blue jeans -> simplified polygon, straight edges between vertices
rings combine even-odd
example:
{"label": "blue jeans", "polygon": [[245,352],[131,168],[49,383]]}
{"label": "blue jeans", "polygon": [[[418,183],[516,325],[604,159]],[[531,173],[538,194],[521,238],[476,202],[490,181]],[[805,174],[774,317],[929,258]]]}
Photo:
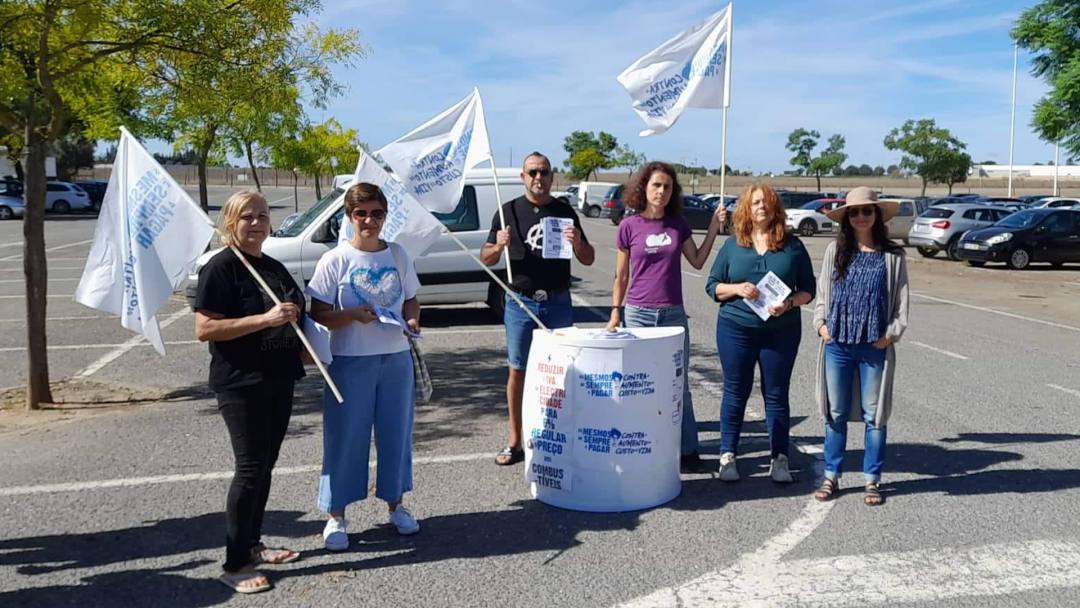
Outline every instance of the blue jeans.
{"label": "blue jeans", "polygon": [[788,455],[790,424],[789,388],[793,367],[801,339],[801,325],[796,323],[777,327],[747,327],[721,316],[717,320],[717,347],[724,376],[723,397],[721,408],[721,453],[737,453],[738,445],[747,402],[753,388],[755,367],[761,367],[761,389],[765,404],[766,424],[769,436],[771,456]]}
{"label": "blue jeans", "polygon": [[682,404],[681,441],[681,454],[686,455],[698,451],[698,439],[692,399],[688,383],[690,343],[687,317],[683,306],[675,306],[660,308],[640,307],[628,303],[625,307],[624,326],[629,327],[684,327],[683,363],[684,379]]}
{"label": "blue jeans", "polygon": [[884,461],[884,453],[886,442],[886,428],[874,426],[886,354],[886,350],[874,348],[872,344],[844,344],[833,341],[825,345],[825,368],[831,420],[826,425],[824,446],[825,458],[825,477],[837,480],[841,475],[847,436],[847,426],[852,407],[855,373],[858,372],[862,417],[865,427],[863,472],[867,483],[879,483]]}
{"label": "blue jeans", "polygon": [[[538,328],[536,324],[512,297],[505,295],[504,322],[507,340],[508,364],[513,369],[522,370],[526,368],[534,330]],[[517,294],[524,304],[544,323],[551,329],[571,326],[573,322],[573,314],[570,294],[569,290],[563,290],[542,302],[538,302],[521,294]]]}
{"label": "blue jeans", "polygon": [[344,397],[344,403],[339,403],[328,388],[324,389],[323,410],[323,463],[318,492],[318,508],[325,512],[341,512],[352,502],[368,497],[370,448],[373,429],[377,455],[375,493],[377,497],[388,502],[399,501],[404,493],[412,489],[412,436],[414,421],[414,383],[412,355],[407,350],[396,353],[360,356],[335,356],[328,371]]}

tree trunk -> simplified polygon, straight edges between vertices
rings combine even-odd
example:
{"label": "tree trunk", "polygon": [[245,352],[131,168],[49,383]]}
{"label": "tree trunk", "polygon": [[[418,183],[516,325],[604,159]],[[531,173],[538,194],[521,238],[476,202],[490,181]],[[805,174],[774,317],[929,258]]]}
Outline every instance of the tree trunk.
{"label": "tree trunk", "polygon": [[820,192],[821,190],[821,176],[820,172],[816,172],[815,175],[817,186],[817,191]]}
{"label": "tree trunk", "polygon": [[45,142],[37,129],[35,113],[31,106],[27,114],[25,133],[26,160],[24,185],[26,205],[23,227],[24,240],[23,261],[26,295],[28,373],[27,379],[26,408],[31,410],[39,409],[41,403],[51,403],[53,399],[50,388],[46,336],[47,270],[44,231],[44,216],[46,193],[45,158]]}
{"label": "tree trunk", "polygon": [[245,150],[250,169],[251,169],[256,186],[257,191],[262,192],[261,188],[261,184],[259,179],[259,175],[254,162],[253,157],[252,145],[250,141],[244,141]]}
{"label": "tree trunk", "polygon": [[927,180],[924,176],[920,176],[922,180],[922,189],[921,196],[925,196],[926,192],[927,184]]}
{"label": "tree trunk", "polygon": [[953,190],[953,183],[949,183],[948,186],[948,195],[951,196],[952,196]]}
{"label": "tree trunk", "polygon": [[321,179],[321,173],[317,172],[313,175],[314,179],[314,182],[316,194],[316,200],[322,200],[321,185],[320,183]]}
{"label": "tree trunk", "polygon": [[199,190],[199,199],[200,205],[204,212],[209,212],[207,182],[207,154],[200,152],[197,155],[198,182]]}

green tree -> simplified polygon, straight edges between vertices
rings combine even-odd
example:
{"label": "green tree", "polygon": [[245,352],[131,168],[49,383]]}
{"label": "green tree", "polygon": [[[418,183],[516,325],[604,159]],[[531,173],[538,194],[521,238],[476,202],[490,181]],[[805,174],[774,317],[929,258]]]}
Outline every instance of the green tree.
{"label": "green tree", "polygon": [[1022,12],[1010,34],[1019,46],[1033,53],[1031,73],[1049,84],[1049,92],[1034,105],[1032,125],[1039,136],[1049,142],[1058,142],[1071,155],[1080,154],[1080,66],[1080,6],[1073,0],[1044,0]]}
{"label": "green tree", "polygon": [[612,166],[626,168],[631,175],[635,170],[646,162],[647,158],[643,153],[637,153],[630,148],[628,144],[623,144],[615,150],[614,158],[612,162]]}
{"label": "green tree", "polygon": [[859,175],[859,170],[857,166],[853,165],[849,165],[844,168],[844,173],[843,171],[844,176],[850,177]]}
{"label": "green tree", "polygon": [[870,165],[866,164],[859,165],[859,176],[873,176],[873,169]]}
{"label": "green tree", "polygon": [[[578,179],[585,179],[597,170],[623,166],[615,163],[618,153],[618,142],[614,135],[601,131],[597,136],[592,132],[574,131],[564,139],[564,149],[568,155],[566,165],[574,177]],[[591,149],[594,153],[586,154]]]}
{"label": "green tree", "polygon": [[891,164],[886,169],[886,175],[892,177],[896,177],[901,175],[901,171],[899,165]]}
{"label": "green tree", "polygon": [[950,150],[945,153],[943,158],[935,166],[935,172],[931,177],[932,182],[947,184],[949,194],[952,194],[954,184],[966,182],[972,163],[970,155],[958,150]]}
{"label": "green tree", "polygon": [[884,146],[890,150],[901,150],[905,155],[901,157],[900,167],[911,171],[920,176],[922,183],[922,194],[924,196],[928,182],[948,183],[946,176],[950,175],[958,163],[956,153],[962,152],[966,145],[955,137],[946,129],[938,127],[933,119],[907,120],[901,127],[895,128],[884,138]]}
{"label": "green tree", "polygon": [[332,118],[320,124],[304,126],[295,138],[282,140],[274,149],[271,156],[274,167],[294,171],[294,180],[297,171],[309,174],[314,178],[317,198],[322,198],[321,177],[334,174],[334,161],[341,167],[354,168],[358,159],[357,147],[367,149],[367,145],[360,142],[357,133],[354,129],[344,129],[339,122]]}
{"label": "green tree", "polygon": [[873,169],[873,175],[876,176],[881,177],[879,176],[884,176],[886,172],[885,168],[881,166],[875,166]]}
{"label": "green tree", "polygon": [[821,137],[819,131],[800,128],[790,132],[786,148],[796,155],[790,159],[791,164],[799,168],[808,175],[813,175],[816,179],[818,191],[821,189],[821,174],[828,174],[841,166],[848,156],[842,151],[846,143],[844,137],[838,134],[832,135],[829,139],[829,146],[819,155],[814,157],[813,153]]}
{"label": "green tree", "polygon": [[609,161],[599,150],[593,147],[589,147],[580,150],[572,154],[567,162],[571,174],[577,179],[589,179],[591,175],[601,168],[606,168]]}

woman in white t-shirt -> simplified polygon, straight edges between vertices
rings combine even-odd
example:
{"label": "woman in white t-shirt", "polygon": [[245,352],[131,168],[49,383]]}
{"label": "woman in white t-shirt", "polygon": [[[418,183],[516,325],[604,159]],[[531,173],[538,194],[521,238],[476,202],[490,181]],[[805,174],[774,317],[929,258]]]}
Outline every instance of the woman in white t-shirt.
{"label": "woman in white t-shirt", "polygon": [[419,332],[419,305],[415,296],[420,285],[411,261],[401,246],[381,240],[379,236],[388,210],[388,201],[377,186],[365,182],[353,185],[345,194],[345,214],[355,230],[351,240],[322,255],[306,291],[312,298],[310,317],[331,330],[332,361],[329,371],[345,399],[340,405],[328,390],[324,391],[324,454],[318,504],[330,516],[323,534],[326,549],[341,552],[349,547],[345,515],[346,505],[367,498],[370,444],[374,426],[377,458],[375,495],[388,503],[391,524],[403,535],[418,533],[419,525],[401,503],[403,493],[412,489],[412,433],[414,417],[414,390],[412,359],[402,323],[414,332]]}

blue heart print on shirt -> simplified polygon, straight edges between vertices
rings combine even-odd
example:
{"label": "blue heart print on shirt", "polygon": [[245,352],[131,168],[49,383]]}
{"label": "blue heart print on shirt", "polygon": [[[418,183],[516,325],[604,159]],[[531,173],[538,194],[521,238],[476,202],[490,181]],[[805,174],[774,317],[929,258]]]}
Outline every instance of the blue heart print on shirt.
{"label": "blue heart print on shirt", "polygon": [[381,307],[392,307],[398,301],[402,294],[402,289],[397,269],[391,266],[375,268],[368,267],[354,269],[349,275],[349,285],[361,305],[371,305]]}

